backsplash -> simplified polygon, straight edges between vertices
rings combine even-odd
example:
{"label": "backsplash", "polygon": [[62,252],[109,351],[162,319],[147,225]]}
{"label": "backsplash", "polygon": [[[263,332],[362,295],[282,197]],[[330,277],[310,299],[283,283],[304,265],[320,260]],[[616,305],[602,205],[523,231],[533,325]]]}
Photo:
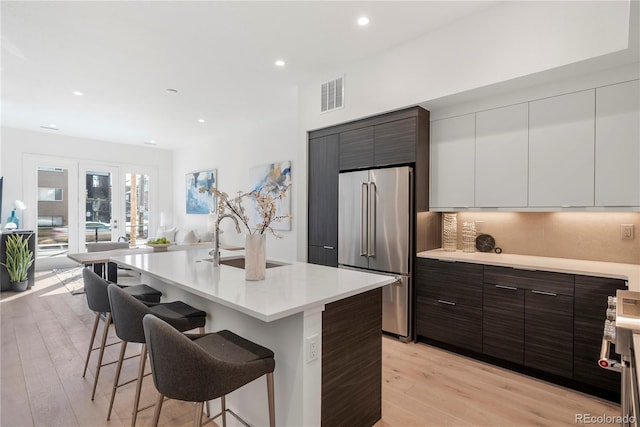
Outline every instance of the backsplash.
{"label": "backsplash", "polygon": [[[640,212],[553,212],[549,213],[511,212],[458,212],[458,249],[462,249],[462,222],[476,222],[477,232],[491,235],[495,238],[496,246],[501,248],[504,253],[624,263],[640,264]],[[631,240],[621,240],[620,224],[634,224],[635,238]]]}

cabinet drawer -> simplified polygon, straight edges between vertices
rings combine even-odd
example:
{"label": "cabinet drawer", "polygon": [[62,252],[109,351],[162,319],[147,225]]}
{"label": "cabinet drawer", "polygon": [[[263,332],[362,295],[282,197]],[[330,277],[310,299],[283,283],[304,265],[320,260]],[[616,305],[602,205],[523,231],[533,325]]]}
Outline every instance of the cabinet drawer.
{"label": "cabinet drawer", "polygon": [[470,307],[462,305],[454,305],[439,303],[435,300],[420,298],[416,302],[416,334],[421,336],[462,348],[478,352],[482,352],[482,308]]}
{"label": "cabinet drawer", "polygon": [[494,284],[556,294],[560,294],[570,296],[574,296],[574,276],[570,274],[557,273],[553,272],[517,269],[505,267],[485,266],[484,271],[484,283]]}
{"label": "cabinet drawer", "polygon": [[463,263],[454,263],[418,258],[416,264],[416,295],[436,300],[443,299],[458,304],[481,307],[482,303],[482,265]]}

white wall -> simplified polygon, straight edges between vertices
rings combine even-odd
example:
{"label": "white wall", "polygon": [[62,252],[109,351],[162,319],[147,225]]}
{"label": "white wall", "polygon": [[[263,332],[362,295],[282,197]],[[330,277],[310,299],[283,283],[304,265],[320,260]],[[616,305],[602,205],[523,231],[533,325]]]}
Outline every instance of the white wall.
{"label": "white wall", "polygon": [[[581,1],[521,2],[506,2],[463,19],[377,56],[311,77],[300,85],[300,123],[298,135],[298,159],[307,158],[306,132],[344,122],[435,100],[528,76],[541,75],[557,68],[586,61],[595,58],[605,58],[613,53],[627,49],[629,43],[630,1],[607,1],[585,2]],[[345,108],[324,114],[320,113],[320,84],[338,75],[345,75]],[[306,229],[298,231],[298,250],[301,260],[306,256]],[[306,192],[298,197],[297,211],[306,217]],[[566,81],[545,90],[562,92]],[[637,3],[632,13],[638,13]],[[634,26],[638,23],[635,18],[631,21]],[[637,34],[635,26],[632,33]]]}
{"label": "white wall", "polygon": [[[48,156],[72,160],[96,162],[108,164],[115,166],[126,165],[140,165],[153,167],[164,173],[158,173],[158,209],[170,211],[173,193],[172,167],[171,152],[165,150],[106,142],[66,136],[62,135],[3,127],[1,130],[2,148],[0,152],[0,168],[4,177],[3,205],[1,214],[2,224],[9,215],[15,199],[23,200],[27,199],[24,186],[23,171],[25,156],[29,155]],[[21,226],[27,228],[36,228],[35,211],[27,206]]]}
{"label": "white wall", "polygon": [[[309,130],[422,103],[426,101],[541,72],[625,49],[628,45],[630,6],[629,1],[508,1],[453,23],[375,57],[352,64],[348,64],[311,78],[301,86],[300,112],[302,121]],[[326,114],[319,114],[320,83],[341,74],[345,74],[345,108]]]}
{"label": "white wall", "polygon": [[[190,149],[178,150],[174,153],[173,170],[174,183],[172,225],[185,228],[194,228],[200,231],[209,230],[208,215],[186,214],[185,198],[186,190],[186,174],[191,172],[212,169],[217,169],[218,177],[218,189],[232,196],[238,191],[246,191],[250,189],[250,185],[248,172],[251,167],[276,162],[290,160],[292,172],[291,205],[291,231],[277,231],[283,237],[279,240],[268,234],[267,247],[267,257],[286,260],[295,260],[297,256],[296,231],[302,229],[306,229],[306,217],[300,216],[296,208],[296,201],[301,188],[306,189],[306,166],[301,168],[301,162],[297,155],[296,143],[297,117],[297,91],[292,90],[287,93],[282,93],[280,99],[272,101],[272,109],[265,110],[264,115],[257,117],[246,117],[244,126],[215,131],[209,143],[196,150]],[[233,223],[229,220],[224,220],[221,224],[222,231],[221,242],[229,244],[244,246],[244,237],[236,233]]]}

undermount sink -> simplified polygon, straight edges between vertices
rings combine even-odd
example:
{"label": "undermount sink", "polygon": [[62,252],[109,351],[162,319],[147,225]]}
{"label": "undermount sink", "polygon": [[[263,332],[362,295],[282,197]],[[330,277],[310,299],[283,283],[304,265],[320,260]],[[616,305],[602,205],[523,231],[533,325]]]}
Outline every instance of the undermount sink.
{"label": "undermount sink", "polygon": [[[221,259],[220,262],[221,265],[226,265],[232,267],[243,269],[245,268],[245,257],[235,257],[233,258]],[[288,264],[283,263],[279,263],[271,261],[266,261],[266,268],[272,268],[282,266]],[[204,260],[212,263],[213,259],[208,258]]]}

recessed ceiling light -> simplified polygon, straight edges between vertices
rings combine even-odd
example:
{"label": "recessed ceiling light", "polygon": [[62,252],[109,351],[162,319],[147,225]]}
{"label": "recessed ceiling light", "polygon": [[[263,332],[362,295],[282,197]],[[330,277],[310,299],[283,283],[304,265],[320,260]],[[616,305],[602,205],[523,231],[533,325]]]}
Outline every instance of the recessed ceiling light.
{"label": "recessed ceiling light", "polygon": [[73,95],[78,96],[83,96],[84,94],[84,93],[79,91],[75,91],[71,93],[73,93]]}
{"label": "recessed ceiling light", "polygon": [[370,23],[370,19],[364,15],[357,20],[358,25],[363,26],[365,26],[369,24]]}
{"label": "recessed ceiling light", "polygon": [[285,66],[285,62],[282,60],[276,60],[275,63],[275,65],[279,67],[283,67]]}
{"label": "recessed ceiling light", "polygon": [[145,141],[144,144],[147,145],[157,145],[157,142],[154,140],[148,140],[150,141]]}
{"label": "recessed ceiling light", "polygon": [[56,124],[50,124],[48,125],[43,125],[39,127],[41,128],[51,130],[59,131],[57,130],[59,130]]}
{"label": "recessed ceiling light", "polygon": [[205,123],[205,119],[200,118],[199,120],[198,118],[198,122],[201,123]]}
{"label": "recessed ceiling light", "polygon": [[166,90],[168,91],[167,92],[173,93],[176,94],[179,92],[177,91],[179,90],[170,88]]}

